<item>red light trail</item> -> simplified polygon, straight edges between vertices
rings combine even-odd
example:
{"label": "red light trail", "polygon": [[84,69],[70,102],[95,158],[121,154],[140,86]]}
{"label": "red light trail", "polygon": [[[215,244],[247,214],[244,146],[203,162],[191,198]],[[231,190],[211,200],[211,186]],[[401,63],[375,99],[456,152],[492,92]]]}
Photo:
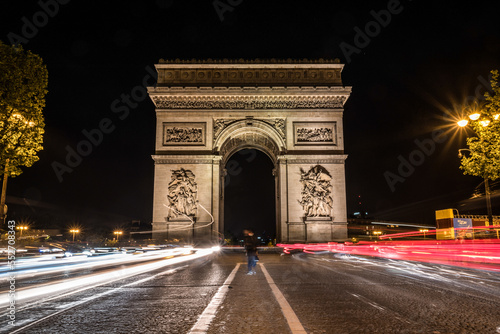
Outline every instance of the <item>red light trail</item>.
{"label": "red light trail", "polygon": [[[325,252],[378,257],[400,260],[405,260],[449,265],[500,272],[500,240],[494,239],[482,239],[480,240],[426,240],[404,241],[378,241],[373,242],[363,241],[355,244],[350,242],[340,243],[296,244],[279,244],[278,246],[284,248],[284,252],[288,254],[295,250],[307,253]],[[386,235],[385,237],[392,237],[395,235]],[[403,236],[409,236],[405,232]]]}

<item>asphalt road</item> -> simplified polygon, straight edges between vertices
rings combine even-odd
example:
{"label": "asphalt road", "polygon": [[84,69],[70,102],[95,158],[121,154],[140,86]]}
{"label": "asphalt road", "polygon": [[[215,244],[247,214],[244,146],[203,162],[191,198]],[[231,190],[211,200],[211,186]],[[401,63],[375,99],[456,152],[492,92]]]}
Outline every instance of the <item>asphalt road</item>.
{"label": "asphalt road", "polygon": [[437,265],[363,257],[352,257],[330,254],[299,254],[281,256],[277,254],[261,254],[256,275],[247,275],[244,254],[227,252],[202,258],[193,261],[160,268],[59,297],[55,295],[36,301],[26,301],[17,305],[15,327],[8,325],[6,313],[1,313],[0,333],[232,333],[473,333],[500,333],[500,273]]}

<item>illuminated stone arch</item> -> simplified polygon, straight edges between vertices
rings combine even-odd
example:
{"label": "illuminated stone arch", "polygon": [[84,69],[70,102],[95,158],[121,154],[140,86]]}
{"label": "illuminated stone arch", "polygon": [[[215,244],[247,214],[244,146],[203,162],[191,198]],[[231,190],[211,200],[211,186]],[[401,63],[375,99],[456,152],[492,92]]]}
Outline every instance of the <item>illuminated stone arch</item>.
{"label": "illuminated stone arch", "polygon": [[[218,239],[224,231],[224,169],[229,158],[238,151],[247,148],[263,151],[274,163],[277,242],[320,242],[347,239],[347,218],[345,184],[345,163],[343,125],[343,107],[351,92],[351,88],[342,86],[341,73],[344,65],[335,60],[271,60],[267,61],[259,60],[252,61],[238,60],[168,61],[162,60],[156,66],[158,82],[156,87],[148,87],[148,93],[156,108],[157,127],[156,131],[154,196],[153,203],[153,237],[162,241],[175,239],[190,242],[200,239]],[[196,202],[196,211],[189,206],[191,214],[169,215],[166,199],[173,198],[172,175],[184,170],[197,186],[196,195],[185,202],[185,193],[181,193],[180,204]],[[316,181],[315,177],[329,176],[327,186],[324,180]],[[329,191],[326,196],[320,187]]]}
{"label": "illuminated stone arch", "polygon": [[284,152],[286,145],[284,139],[272,125],[263,120],[245,119],[233,122],[221,131],[214,142],[214,150],[222,156],[222,165],[226,164],[228,159],[236,152],[245,148],[254,148],[262,151],[272,160],[273,164],[277,164],[278,156]]}

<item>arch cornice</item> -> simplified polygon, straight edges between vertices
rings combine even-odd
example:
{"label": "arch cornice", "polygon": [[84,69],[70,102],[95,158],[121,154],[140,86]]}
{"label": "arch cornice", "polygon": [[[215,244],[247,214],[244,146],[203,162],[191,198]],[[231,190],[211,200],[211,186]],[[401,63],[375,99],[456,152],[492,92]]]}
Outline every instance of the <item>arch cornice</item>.
{"label": "arch cornice", "polygon": [[342,109],[351,92],[351,87],[148,87],[148,93],[157,109],[217,109],[226,110],[249,109]]}

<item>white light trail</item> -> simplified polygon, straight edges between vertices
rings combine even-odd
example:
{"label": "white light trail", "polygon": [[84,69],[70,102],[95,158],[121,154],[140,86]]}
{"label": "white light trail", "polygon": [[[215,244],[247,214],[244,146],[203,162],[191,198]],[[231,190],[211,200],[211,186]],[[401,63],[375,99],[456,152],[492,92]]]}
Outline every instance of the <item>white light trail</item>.
{"label": "white light trail", "polygon": [[[177,257],[157,262],[144,264],[118,270],[114,270],[100,274],[94,274],[62,281],[32,288],[28,288],[16,291],[16,302],[33,299],[39,299],[51,295],[55,295],[62,292],[72,290],[71,294],[83,291],[103,284],[107,284],[114,281],[123,279],[146,272],[158,269],[163,267],[197,259],[207,256],[213,253],[213,249],[198,250],[195,254],[179,257]],[[0,308],[9,305],[9,293],[4,293],[0,295]]]}

